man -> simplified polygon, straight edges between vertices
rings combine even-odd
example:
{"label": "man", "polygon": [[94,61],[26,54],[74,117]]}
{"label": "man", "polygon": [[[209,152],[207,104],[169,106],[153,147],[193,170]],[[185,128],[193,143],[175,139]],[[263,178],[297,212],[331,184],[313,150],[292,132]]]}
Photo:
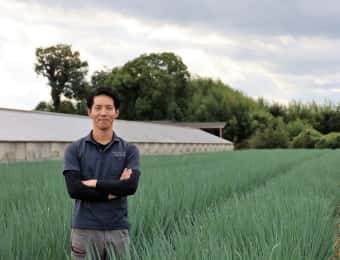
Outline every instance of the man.
{"label": "man", "polygon": [[64,162],[64,175],[68,192],[71,198],[75,199],[72,219],[71,242],[71,253],[72,259],[84,259],[88,256],[94,257],[95,251],[95,259],[109,259],[111,252],[118,256],[127,253],[129,244],[127,201],[127,196],[136,193],[140,173],[139,152],[136,146],[128,143],[113,132],[113,123],[119,114],[120,101],[111,88],[98,88],[87,99],[88,114],[92,121],[93,129],[88,135],[72,143],[66,148]]}

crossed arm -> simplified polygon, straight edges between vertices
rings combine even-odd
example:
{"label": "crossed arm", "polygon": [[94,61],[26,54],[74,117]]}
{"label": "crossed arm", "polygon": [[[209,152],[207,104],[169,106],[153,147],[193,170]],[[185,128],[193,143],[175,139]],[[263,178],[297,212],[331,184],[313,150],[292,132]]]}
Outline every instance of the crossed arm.
{"label": "crossed arm", "polygon": [[86,180],[81,180],[81,173],[78,171],[74,171],[70,170],[63,173],[65,177],[66,184],[68,192],[71,198],[75,199],[91,201],[107,201],[115,198],[119,196],[125,196],[132,195],[136,192],[140,175],[140,171],[125,168],[119,180],[98,180],[94,179]]}

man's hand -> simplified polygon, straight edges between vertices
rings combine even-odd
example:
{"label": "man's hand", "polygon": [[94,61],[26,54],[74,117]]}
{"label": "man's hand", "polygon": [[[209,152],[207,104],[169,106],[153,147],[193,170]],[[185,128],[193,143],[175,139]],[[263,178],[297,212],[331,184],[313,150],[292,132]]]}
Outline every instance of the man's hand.
{"label": "man's hand", "polygon": [[110,194],[108,194],[108,199],[111,200],[117,198],[117,196]]}
{"label": "man's hand", "polygon": [[[132,170],[127,168],[125,168],[122,173],[120,177],[120,180],[124,180],[129,179],[132,173]],[[108,199],[111,200],[116,198],[119,196],[111,195],[113,194],[108,194]]]}
{"label": "man's hand", "polygon": [[124,180],[129,179],[132,173],[132,170],[128,168],[125,168],[120,177],[120,180]]}
{"label": "man's hand", "polygon": [[97,183],[97,180],[95,179],[88,179],[90,180],[85,180],[81,181],[83,185],[84,184],[86,186],[93,188],[95,188]]}

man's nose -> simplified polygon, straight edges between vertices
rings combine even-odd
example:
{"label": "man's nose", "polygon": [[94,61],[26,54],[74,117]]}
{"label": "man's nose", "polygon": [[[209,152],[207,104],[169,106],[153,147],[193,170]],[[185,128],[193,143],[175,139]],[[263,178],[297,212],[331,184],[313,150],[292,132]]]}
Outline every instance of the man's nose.
{"label": "man's nose", "polygon": [[107,110],[105,109],[101,109],[99,113],[101,115],[107,115]]}

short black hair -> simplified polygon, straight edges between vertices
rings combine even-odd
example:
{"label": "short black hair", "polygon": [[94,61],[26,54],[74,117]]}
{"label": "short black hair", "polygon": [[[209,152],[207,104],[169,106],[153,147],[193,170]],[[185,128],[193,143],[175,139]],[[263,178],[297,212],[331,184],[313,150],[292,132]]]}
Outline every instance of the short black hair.
{"label": "short black hair", "polygon": [[87,101],[87,106],[90,110],[92,108],[94,101],[94,97],[101,95],[105,95],[110,97],[114,100],[113,101],[115,109],[119,109],[120,105],[120,99],[118,93],[114,91],[111,87],[98,87],[88,96]]}

